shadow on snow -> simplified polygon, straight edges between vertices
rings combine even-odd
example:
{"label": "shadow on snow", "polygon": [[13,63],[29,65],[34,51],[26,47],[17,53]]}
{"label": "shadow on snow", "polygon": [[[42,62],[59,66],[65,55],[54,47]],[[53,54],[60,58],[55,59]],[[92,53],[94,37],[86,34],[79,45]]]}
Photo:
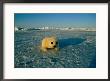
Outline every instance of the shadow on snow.
{"label": "shadow on snow", "polygon": [[58,40],[59,44],[59,47],[62,48],[63,48],[70,45],[76,45],[81,43],[87,39],[77,38],[70,38],[68,39],[62,39]]}

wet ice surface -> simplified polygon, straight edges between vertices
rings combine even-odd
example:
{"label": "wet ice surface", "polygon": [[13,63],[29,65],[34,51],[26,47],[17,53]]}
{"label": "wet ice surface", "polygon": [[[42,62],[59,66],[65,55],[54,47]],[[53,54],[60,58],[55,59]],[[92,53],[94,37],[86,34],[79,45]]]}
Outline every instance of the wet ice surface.
{"label": "wet ice surface", "polygon": [[[17,68],[95,68],[96,66],[96,33],[91,31],[87,32],[83,31],[84,32],[78,31],[69,31],[59,30],[55,31],[50,30],[52,31],[30,30],[32,31],[19,31],[15,32],[14,48],[14,67]],[[39,47],[41,43],[41,40],[46,36],[53,36],[53,35],[57,37],[59,45],[59,51],[49,50],[45,53],[41,51]]]}

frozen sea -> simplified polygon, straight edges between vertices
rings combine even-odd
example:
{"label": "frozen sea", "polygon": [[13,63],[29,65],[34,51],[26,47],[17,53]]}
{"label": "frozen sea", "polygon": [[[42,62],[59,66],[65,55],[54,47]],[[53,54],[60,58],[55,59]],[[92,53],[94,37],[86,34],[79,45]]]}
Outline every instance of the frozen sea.
{"label": "frozen sea", "polygon": [[[29,30],[25,31],[16,31],[14,35],[14,67],[17,68],[96,68],[96,32],[94,31],[78,31],[60,30]],[[58,46],[59,50],[57,51],[49,50],[45,53],[40,51],[40,49],[39,47],[41,43],[41,40],[46,36],[56,36],[58,40]]]}

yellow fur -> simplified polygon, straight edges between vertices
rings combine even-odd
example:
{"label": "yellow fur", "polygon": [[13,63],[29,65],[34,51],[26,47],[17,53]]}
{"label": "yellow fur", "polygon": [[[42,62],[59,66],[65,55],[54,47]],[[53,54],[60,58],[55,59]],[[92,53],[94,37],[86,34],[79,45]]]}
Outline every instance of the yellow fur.
{"label": "yellow fur", "polygon": [[41,46],[41,50],[45,52],[46,52],[48,48],[51,49],[53,49],[57,50],[56,46],[57,47],[56,41],[57,42],[56,38],[54,37],[45,37],[42,41]]}

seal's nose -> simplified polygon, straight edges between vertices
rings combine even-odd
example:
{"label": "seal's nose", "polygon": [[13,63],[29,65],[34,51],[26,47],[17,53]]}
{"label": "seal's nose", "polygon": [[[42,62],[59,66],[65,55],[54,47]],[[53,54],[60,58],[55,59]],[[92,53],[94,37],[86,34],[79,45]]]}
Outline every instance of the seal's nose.
{"label": "seal's nose", "polygon": [[53,46],[56,47],[56,46],[57,45]]}

